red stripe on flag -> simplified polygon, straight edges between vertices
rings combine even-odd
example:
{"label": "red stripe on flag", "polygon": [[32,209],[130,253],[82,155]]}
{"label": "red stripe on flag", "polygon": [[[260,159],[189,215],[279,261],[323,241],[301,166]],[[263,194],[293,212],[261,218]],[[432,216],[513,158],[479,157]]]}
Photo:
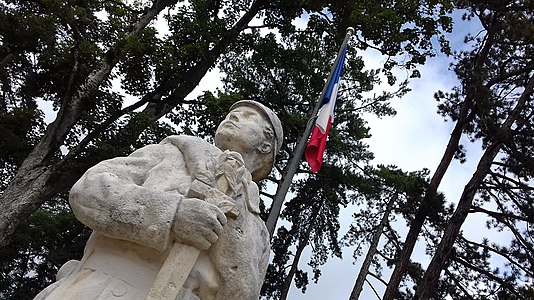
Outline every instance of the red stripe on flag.
{"label": "red stripe on flag", "polygon": [[326,130],[323,134],[319,127],[315,126],[312,133],[305,152],[305,157],[307,161],[310,166],[313,173],[317,173],[320,169],[322,165],[323,160],[323,156],[326,146],[326,142],[332,121],[332,117],[330,115],[327,125]]}

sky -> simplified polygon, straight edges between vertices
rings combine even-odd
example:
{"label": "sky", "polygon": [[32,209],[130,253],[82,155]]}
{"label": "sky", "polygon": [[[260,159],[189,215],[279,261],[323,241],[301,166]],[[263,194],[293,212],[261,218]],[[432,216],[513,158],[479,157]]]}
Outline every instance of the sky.
{"label": "sky", "polygon": [[[449,68],[452,58],[439,53],[420,68],[422,76],[410,82],[411,91],[400,99],[394,99],[391,104],[397,111],[396,116],[379,118],[369,115],[365,116],[372,136],[365,140],[375,157],[372,163],[376,164],[395,165],[406,171],[416,171],[425,168],[430,170],[432,175],[442,156],[454,125],[450,120],[446,122],[437,112],[437,103],[432,95],[439,90],[448,91],[457,83],[455,75]],[[353,248],[343,248],[343,259],[331,258],[322,269],[322,275],[317,284],[310,283],[304,295],[293,286],[288,298],[297,300],[310,299],[348,299],[359,271],[359,266],[365,257],[360,257],[356,263],[352,256]],[[462,164],[455,160],[444,177],[439,190],[445,193],[447,201],[455,203],[460,196],[465,185],[473,174],[481,154],[480,144],[463,139],[462,143],[467,149],[467,162]],[[459,14],[455,16],[454,31],[448,37],[454,50],[466,49],[463,39],[468,32],[475,34],[481,29],[478,23],[460,21]],[[484,228],[484,221],[475,217],[469,217],[462,229],[466,235],[474,240],[481,240],[480,228]],[[368,51],[363,54],[367,67],[378,67],[384,59],[376,52]],[[346,233],[352,220],[350,215],[356,211],[350,208],[342,211],[340,236]],[[424,253],[423,245],[417,244],[413,255],[414,259],[425,265],[430,261]],[[360,299],[377,299],[373,291],[365,284]],[[367,278],[382,297],[385,286],[369,276]],[[306,259],[302,259],[299,265],[301,268],[310,270]],[[407,228],[396,228],[404,239]],[[384,276],[387,280],[388,273],[385,269]]]}
{"label": "sky", "polygon": [[[365,116],[372,136],[365,140],[374,154],[373,164],[395,165],[406,171],[414,171],[428,168],[433,173],[441,158],[454,124],[446,121],[437,114],[437,104],[432,95],[439,90],[448,91],[457,83],[453,72],[449,70],[449,65],[452,60],[441,53],[419,68],[423,78],[412,80],[410,84],[411,92],[400,99],[394,99],[391,104],[397,111],[396,116],[380,118],[369,115]],[[288,299],[302,300],[307,299],[348,299],[358,273],[363,256],[355,264],[352,255],[353,249],[349,247],[343,249],[343,259],[331,258],[323,268],[318,284],[310,283],[304,295],[294,287],[290,291]],[[463,165],[454,160],[439,189],[445,193],[447,200],[453,202],[458,199],[465,184],[473,172],[481,152],[479,144],[463,141],[468,150],[468,160]],[[463,39],[467,32],[476,33],[479,24],[462,22],[455,16],[456,22],[453,33],[449,37],[454,49],[464,48]],[[187,98],[191,99],[207,90],[214,90],[221,86],[220,76],[216,69],[204,77],[199,85]],[[377,68],[383,63],[384,58],[372,50],[362,53],[367,68]],[[340,237],[346,233],[352,220],[351,216],[355,208],[342,209]],[[311,270],[307,265],[310,249],[306,249],[299,266],[308,271],[311,278]],[[366,284],[360,299],[377,299]],[[415,256],[424,263],[429,261],[424,256],[424,250],[416,247]],[[385,287],[372,278],[368,277],[380,294]],[[480,226],[463,226],[468,235],[471,229]],[[468,218],[472,225],[480,221],[475,218]],[[406,233],[408,228],[397,228],[401,234]],[[47,114],[47,120],[52,121],[54,114]],[[51,111],[50,107],[40,107],[46,111]],[[472,232],[473,237],[478,233]],[[378,87],[379,90],[386,87]]]}
{"label": "sky", "polygon": [[[449,68],[452,58],[439,53],[437,56],[429,59],[425,65],[419,68],[422,75],[420,79],[411,80],[410,85],[411,91],[403,97],[392,100],[392,105],[397,111],[396,116],[379,118],[369,115],[364,116],[370,128],[371,137],[365,140],[374,156],[373,164],[395,165],[406,171],[416,171],[425,168],[429,169],[432,175],[441,158],[453,127],[453,122],[445,122],[443,118],[437,114],[437,103],[432,95],[439,90],[448,91],[457,83],[455,75]],[[353,248],[348,247],[343,249],[343,259],[331,258],[322,269],[322,275],[317,284],[309,284],[305,295],[293,286],[287,299],[347,299],[350,295],[364,257],[360,257],[356,263],[352,256]],[[468,161],[462,164],[454,160],[439,189],[444,192],[448,201],[455,202],[459,197],[465,185],[474,171],[480,155],[480,145],[473,144],[468,141],[462,141],[468,149]],[[468,24],[460,20],[459,15],[455,15],[456,22],[453,33],[448,36],[454,49],[464,49],[463,38],[467,32],[473,32],[479,28],[477,23]],[[370,50],[362,54],[367,67],[379,67],[385,59],[377,53]],[[342,211],[340,236],[346,233],[352,220],[350,215],[356,211],[350,208]],[[425,256],[422,244],[417,244],[413,256],[414,258],[424,264],[429,263],[429,258]],[[373,291],[365,283],[360,299],[377,299]],[[367,278],[382,297],[386,286],[369,276]],[[396,228],[404,239],[408,228],[402,227]],[[307,260],[301,260],[299,267],[310,269],[306,265]],[[384,277],[390,276],[388,271],[384,270]]]}
{"label": "sky", "polygon": [[[433,98],[433,94],[438,90],[449,90],[455,83],[454,77],[447,70],[447,58],[438,57],[430,60],[427,64],[421,68],[422,78],[415,80],[410,84],[412,91],[402,98],[393,100],[392,105],[398,112],[394,117],[377,118],[370,116],[365,117],[370,128],[371,137],[365,141],[369,146],[375,157],[372,163],[376,164],[395,165],[406,171],[417,171],[427,167],[432,173],[440,161],[454,124],[450,122],[445,122],[436,112],[436,102]],[[323,273],[317,285],[309,284],[307,293],[303,294],[295,288],[291,289],[288,299],[348,299],[359,271],[359,266],[363,260],[362,256],[355,265],[352,255],[353,248],[344,248],[343,259],[332,258],[323,269]],[[471,159],[466,163],[461,165],[455,161],[441,184],[440,188],[446,195],[447,199],[453,201],[459,197],[463,186],[474,169],[475,159]],[[346,233],[351,220],[351,215],[357,208],[343,210],[340,235]],[[359,299],[377,299],[374,294],[366,284]],[[377,281],[368,277],[380,294],[384,291],[385,287]],[[424,250],[417,247],[414,255],[425,260]],[[401,226],[397,229],[403,238],[408,229]],[[476,147],[470,147],[470,157],[476,156]],[[305,262],[300,265],[305,267]]]}

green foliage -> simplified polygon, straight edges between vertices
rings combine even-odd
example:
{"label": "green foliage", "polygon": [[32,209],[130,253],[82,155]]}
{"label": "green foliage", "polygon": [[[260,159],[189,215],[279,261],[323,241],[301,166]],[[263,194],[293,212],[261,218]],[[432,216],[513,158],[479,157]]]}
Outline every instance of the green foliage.
{"label": "green foliage", "polygon": [[55,281],[56,273],[65,262],[72,259],[81,259],[85,243],[91,231],[76,220],[63,198],[58,198],[56,203],[41,208],[19,227],[16,237],[10,246],[0,250],[0,297],[4,299],[31,299],[45,287]]}
{"label": "green foliage", "polygon": [[159,46],[161,46],[159,41],[156,37],[156,30],[152,28],[148,28],[139,36],[133,39],[129,39],[124,43],[123,50],[125,53],[125,58],[119,66],[119,71],[123,77],[122,80],[122,84],[123,88],[131,92],[132,95],[138,96],[142,96],[149,92],[153,88],[154,80],[150,66],[154,65],[157,56],[155,55]]}
{"label": "green foliage", "polygon": [[[438,35],[440,46],[446,52],[448,44],[442,35],[450,29],[450,19],[446,14],[451,9],[449,1],[313,1],[303,0],[259,2],[240,0],[217,1],[197,0],[182,2],[165,11],[160,21],[168,25],[168,32],[157,29],[153,21],[136,33],[134,28],[157,1],[27,1],[11,0],[0,2],[0,132],[5,139],[0,142],[0,157],[2,164],[1,197],[8,197],[6,189],[29,154],[42,155],[28,170],[49,169],[50,177],[38,179],[48,185],[35,188],[36,202],[27,207],[26,216],[46,201],[46,205],[17,231],[14,245],[2,270],[6,293],[18,293],[17,287],[27,287],[28,296],[53,279],[52,275],[65,258],[51,255],[68,239],[53,240],[51,236],[83,237],[82,230],[75,226],[65,204],[60,209],[53,204],[59,192],[65,194],[78,177],[89,167],[104,159],[126,154],[146,144],[159,142],[164,136],[177,132],[197,135],[210,140],[217,124],[232,103],[241,99],[255,99],[274,109],[283,121],[286,143],[270,179],[274,184],[278,182],[308,119],[308,115],[320,92],[348,25],[356,28],[356,37],[350,43],[337,113],[323,170],[317,176],[304,173],[294,188],[295,198],[289,202],[283,217],[290,222],[289,230],[281,229],[273,245],[279,266],[269,268],[270,280],[286,280],[285,266],[290,263],[289,248],[294,242],[304,247],[309,243],[315,247],[310,262],[314,275],[309,277],[304,270],[295,270],[296,284],[304,291],[309,279],[318,280],[321,267],[331,255],[340,256],[338,215],[341,209],[356,199],[352,195],[371,189],[372,184],[358,170],[373,157],[362,140],[369,137],[369,130],[361,114],[369,112],[381,116],[394,115],[388,101],[408,91],[406,83],[398,83],[398,91],[371,97],[364,96],[381,82],[380,74],[385,74],[389,83],[394,85],[393,67],[400,66],[409,70],[413,77],[417,77],[416,66],[434,53],[432,38]],[[223,73],[224,89],[215,94],[207,93],[195,100],[184,100],[207,72],[218,64]],[[359,53],[372,47],[389,57],[380,69],[368,70]],[[42,110],[43,102],[53,107],[58,116],[45,132]],[[50,235],[42,236],[29,225],[51,226]],[[42,240],[39,250],[30,243],[30,235]],[[306,17],[304,29],[294,25],[297,17]],[[166,115],[174,127],[156,120]],[[278,281],[265,293],[277,294]],[[29,269],[39,269],[38,275],[29,277]],[[20,269],[8,270],[17,261]],[[171,0],[159,5],[173,5]],[[43,141],[41,149],[34,148]]]}
{"label": "green foliage", "polygon": [[342,27],[353,26],[361,35],[358,39],[358,49],[375,48],[380,50],[382,54],[390,57],[401,56],[406,56],[407,59],[402,61],[391,60],[385,63],[383,71],[391,85],[396,79],[391,71],[394,66],[401,65],[409,70],[413,70],[412,77],[417,77],[418,72],[415,68],[419,64],[425,64],[426,58],[436,54],[433,43],[432,38],[437,35],[440,42],[442,52],[449,54],[449,45],[443,34],[452,31],[452,19],[448,14],[453,10],[453,1],[420,1],[416,0],[402,1],[385,1],[366,0],[353,2],[337,1],[333,3],[332,10],[334,15],[340,17]]}
{"label": "green foliage", "polygon": [[[330,256],[341,258],[341,246],[338,236],[340,226],[338,218],[341,207],[346,207],[351,201],[349,190],[354,189],[360,184],[364,184],[366,180],[325,164],[317,176],[297,181],[294,186],[295,197],[288,202],[282,214],[283,218],[290,222],[290,230],[285,226],[281,226],[272,242],[273,260],[269,267],[261,294],[267,298],[278,298],[283,289],[283,284],[287,277],[286,272],[286,265],[297,262],[289,260],[296,250],[292,246],[304,247],[311,244],[312,253],[308,263],[313,273],[312,279],[316,284],[321,274],[320,267],[325,264]],[[296,272],[295,283],[304,293],[309,280],[307,272],[299,269]]]}
{"label": "green foliage", "polygon": [[[487,172],[481,175],[483,179],[480,185],[464,187],[476,191],[469,205],[469,213],[485,218],[488,231],[474,237],[462,232],[458,233],[445,268],[444,276],[440,279],[438,298],[450,297],[457,299],[464,297],[478,297],[474,299],[488,299],[495,295],[500,299],[529,299],[521,293],[531,288],[524,284],[533,278],[533,260],[526,257],[533,257],[532,229],[532,189],[533,170],[532,160],[527,153],[532,153],[534,146],[532,91],[534,86],[532,77],[534,41],[532,37],[532,6],[525,1],[461,1],[460,6],[466,8],[465,19],[479,18],[483,29],[479,35],[466,37],[466,42],[473,44],[470,50],[455,53],[456,62],[453,67],[461,84],[448,93],[439,91],[434,97],[439,101],[438,108],[443,117],[465,124],[462,131],[471,141],[482,140],[482,149],[489,153],[494,149],[500,149]],[[444,253],[435,253],[438,241],[432,240],[427,248],[428,253],[442,258]],[[446,230],[448,223],[441,221],[433,230],[441,234]],[[456,158],[462,161],[466,159],[465,147],[459,147]],[[507,234],[505,239],[495,239],[499,234]]]}
{"label": "green foliage", "polygon": [[3,138],[0,142],[0,157],[3,162],[16,164],[21,162],[22,160],[32,147],[38,140],[43,124],[42,115],[35,115],[39,113],[37,112],[26,109],[17,109],[19,108],[13,110],[11,114],[0,114],[0,128]]}
{"label": "green foliage", "polygon": [[[355,259],[361,257],[371,240],[371,236],[375,233],[384,214],[388,214],[386,226],[382,234],[385,238],[379,251],[380,255],[373,260],[374,275],[381,276],[384,265],[390,267],[394,264],[400,242],[400,235],[395,229],[394,224],[400,221],[399,217],[403,218],[405,222],[409,224],[418,208],[428,185],[428,170],[413,172],[405,172],[394,166],[379,166],[375,168],[371,167],[365,168],[365,173],[368,178],[365,187],[357,189],[357,193],[353,196],[357,201],[358,207],[353,216],[353,221],[348,231],[343,238],[344,244],[348,246],[355,246],[353,255]],[[420,264],[412,263],[408,274],[415,283],[420,279],[422,272]],[[392,210],[387,212],[386,207],[393,200]],[[436,202],[435,211],[441,211],[440,205]],[[444,200],[441,196],[442,206]]]}
{"label": "green foliage", "polygon": [[0,143],[0,190],[4,189],[11,178],[15,175],[17,168],[32,149],[40,137],[43,129],[43,116],[38,112],[27,109],[14,108],[10,114],[4,114],[0,112],[0,136],[2,136]]}

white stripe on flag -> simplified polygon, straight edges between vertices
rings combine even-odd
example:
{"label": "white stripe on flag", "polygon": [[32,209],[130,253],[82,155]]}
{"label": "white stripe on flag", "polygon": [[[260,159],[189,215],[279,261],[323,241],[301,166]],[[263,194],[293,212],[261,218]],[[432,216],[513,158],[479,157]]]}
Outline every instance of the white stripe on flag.
{"label": "white stripe on flag", "polygon": [[316,122],[316,126],[318,126],[321,131],[321,133],[325,134],[326,130],[330,117],[332,117],[332,123],[333,121],[334,113],[336,98],[337,100],[337,93],[339,84],[337,82],[333,87],[330,99],[330,100],[327,104],[322,106],[318,114]]}

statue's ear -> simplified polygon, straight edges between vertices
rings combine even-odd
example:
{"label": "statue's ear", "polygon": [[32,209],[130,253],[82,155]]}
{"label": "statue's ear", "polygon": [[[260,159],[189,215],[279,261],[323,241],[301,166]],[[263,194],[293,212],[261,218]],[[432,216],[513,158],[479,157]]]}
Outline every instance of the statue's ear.
{"label": "statue's ear", "polygon": [[264,154],[270,153],[272,150],[272,144],[267,141],[263,141],[260,146],[259,149],[260,152]]}

